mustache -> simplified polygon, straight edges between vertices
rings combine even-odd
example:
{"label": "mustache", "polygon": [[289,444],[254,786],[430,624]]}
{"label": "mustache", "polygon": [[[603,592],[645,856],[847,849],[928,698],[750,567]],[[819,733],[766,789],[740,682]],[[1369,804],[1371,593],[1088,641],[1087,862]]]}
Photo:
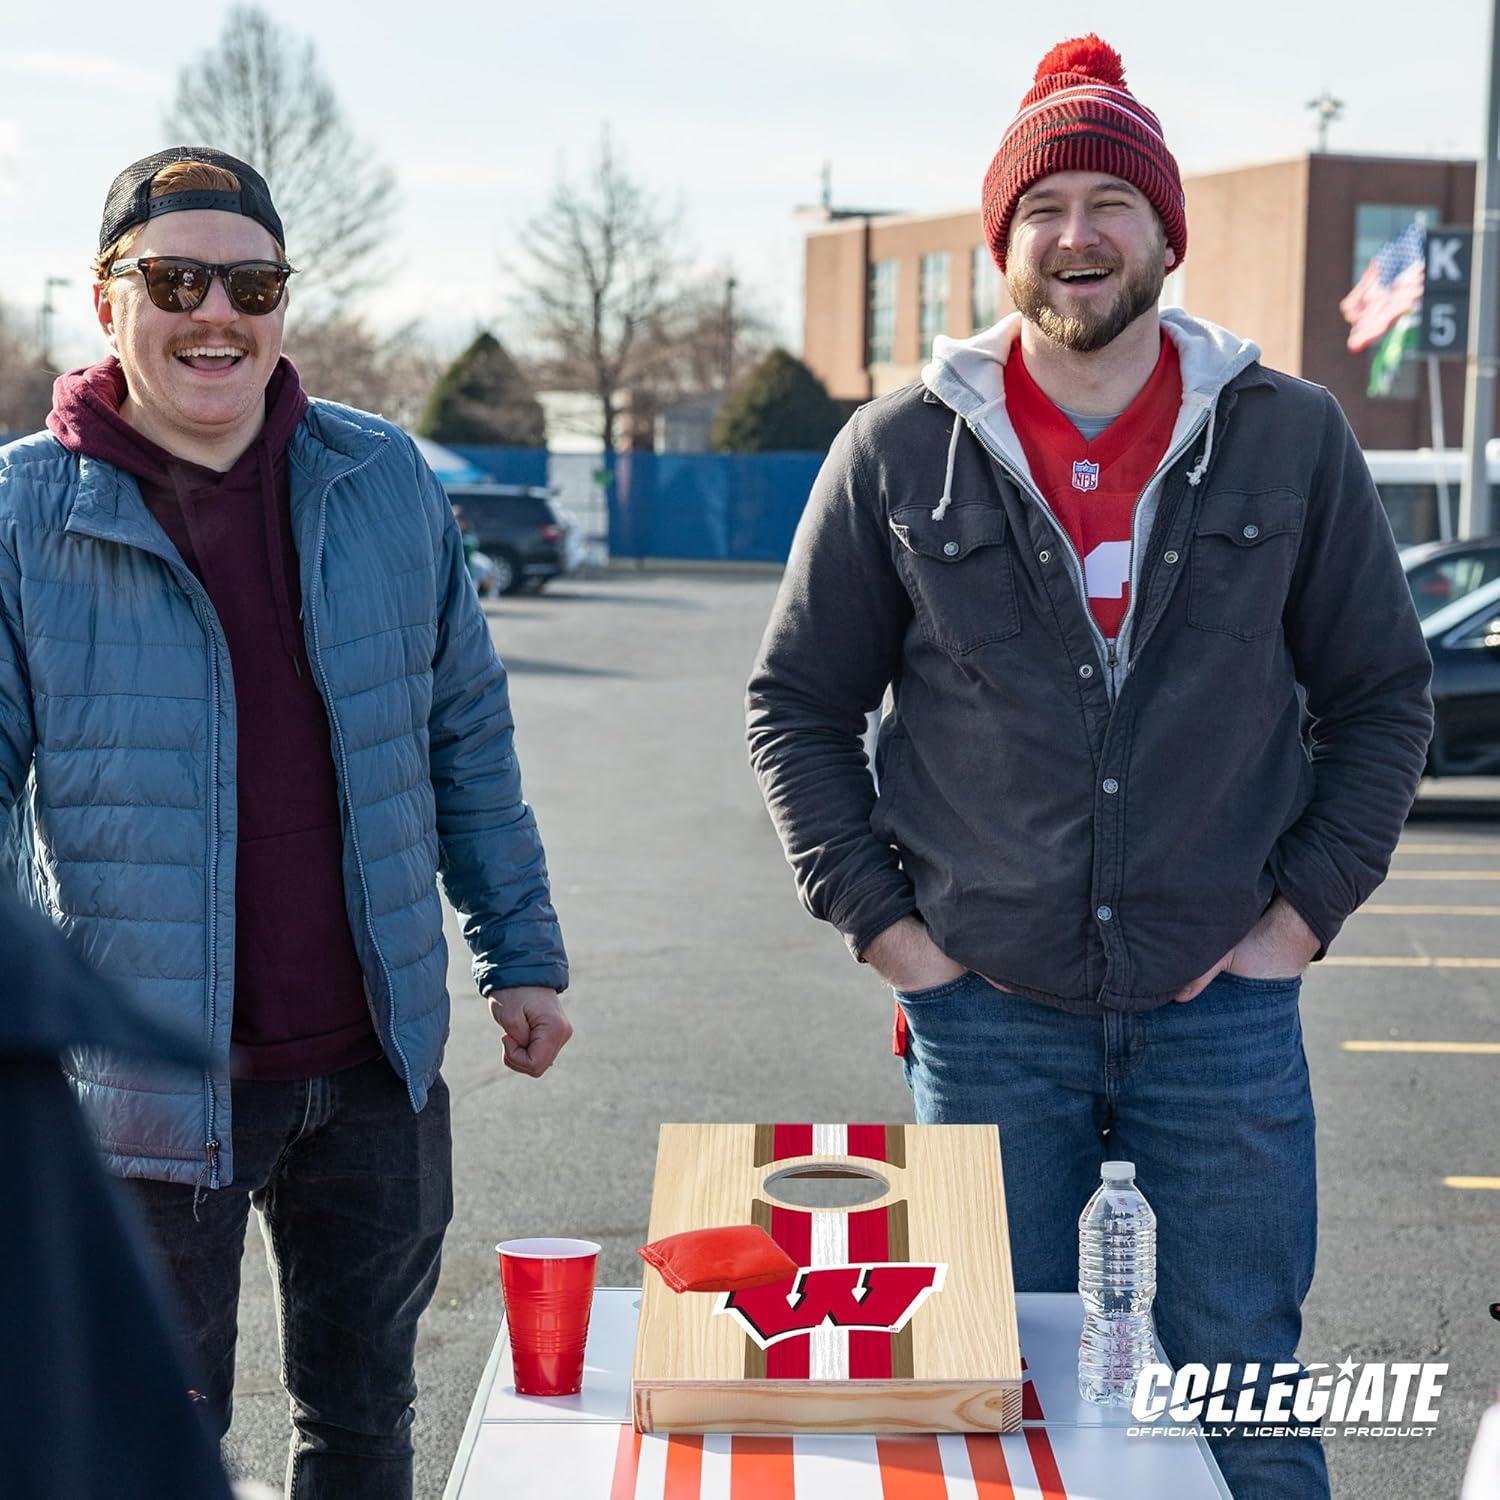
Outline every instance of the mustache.
{"label": "mustache", "polygon": [[169,356],[174,356],[192,348],[208,345],[231,348],[243,354],[250,355],[255,354],[255,346],[252,340],[243,335],[231,333],[222,333],[211,337],[206,334],[201,334],[196,337],[183,337],[173,341],[167,349]]}
{"label": "mustache", "polygon": [[1119,270],[1123,265],[1123,259],[1117,255],[1101,253],[1090,258],[1079,258],[1067,256],[1054,256],[1043,262],[1042,271],[1044,275],[1054,275],[1064,271],[1091,269]]}

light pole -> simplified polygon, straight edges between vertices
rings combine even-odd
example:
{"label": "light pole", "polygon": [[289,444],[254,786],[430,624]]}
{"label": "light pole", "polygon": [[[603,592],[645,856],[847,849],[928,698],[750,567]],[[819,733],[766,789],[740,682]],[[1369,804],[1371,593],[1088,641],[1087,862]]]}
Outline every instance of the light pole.
{"label": "light pole", "polygon": [[48,367],[52,362],[50,345],[52,321],[55,311],[52,301],[52,293],[54,289],[70,286],[71,282],[67,277],[47,276],[44,282],[44,294],[40,310],[40,362],[43,367]]}
{"label": "light pole", "polygon": [[1334,98],[1326,85],[1318,97],[1308,102],[1306,107],[1316,113],[1318,134],[1317,151],[1326,152],[1329,126],[1340,119],[1344,108],[1344,102]]}
{"label": "light pole", "polygon": [[1487,445],[1493,429],[1496,377],[1496,276],[1500,261],[1500,162],[1496,159],[1500,143],[1500,27],[1500,0],[1493,0],[1490,8],[1489,69],[1487,80],[1486,136],[1478,159],[1474,210],[1473,271],[1465,393],[1465,460],[1460,498],[1459,535],[1464,538],[1488,535],[1493,529],[1487,466]]}
{"label": "light pole", "polygon": [[724,292],[723,333],[723,359],[722,380],[723,388],[727,391],[733,386],[735,333],[733,299],[737,284],[735,277],[731,275],[726,278]]}

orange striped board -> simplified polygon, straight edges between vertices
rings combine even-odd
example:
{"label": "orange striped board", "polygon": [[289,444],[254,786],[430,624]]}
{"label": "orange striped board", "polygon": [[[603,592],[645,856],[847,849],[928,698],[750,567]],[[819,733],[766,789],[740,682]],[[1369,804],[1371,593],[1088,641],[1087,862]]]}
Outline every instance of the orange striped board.
{"label": "orange striped board", "polygon": [[459,1483],[447,1492],[457,1500],[684,1500],[1100,1500],[1121,1495],[1156,1500],[1229,1500],[1201,1438],[1144,1441],[1127,1438],[1122,1427],[1056,1428],[1027,1427],[1022,1433],[907,1436],[814,1433],[791,1436],[710,1434],[640,1434],[627,1424],[553,1422],[483,1423]]}
{"label": "orange striped board", "polygon": [[[650,1270],[645,1277],[632,1383],[635,1424],[643,1432],[862,1432],[888,1434],[1015,1431],[1022,1423],[1022,1382],[997,1133],[993,1126],[926,1126],[870,1124],[666,1125],[661,1130],[648,1238],[730,1224],[759,1223],[800,1268],[789,1282],[747,1292],[675,1294]],[[820,1181],[828,1183],[831,1202],[806,1204]],[[861,1176],[864,1197],[852,1202],[847,1189]]]}
{"label": "orange striped board", "polygon": [[[1024,1435],[1005,1439],[993,1434],[868,1437],[868,1448],[853,1452],[851,1437],[720,1435],[706,1437],[677,1434],[646,1440],[662,1446],[641,1448],[641,1436],[629,1427],[622,1429],[610,1500],[698,1500],[711,1494],[718,1500],[830,1500],[837,1495],[856,1500],[1069,1500],[1062,1481],[1050,1436],[1044,1428],[1028,1428]],[[691,1490],[678,1488],[687,1472],[693,1475]],[[1072,1500],[1083,1500],[1086,1492],[1074,1491]]]}

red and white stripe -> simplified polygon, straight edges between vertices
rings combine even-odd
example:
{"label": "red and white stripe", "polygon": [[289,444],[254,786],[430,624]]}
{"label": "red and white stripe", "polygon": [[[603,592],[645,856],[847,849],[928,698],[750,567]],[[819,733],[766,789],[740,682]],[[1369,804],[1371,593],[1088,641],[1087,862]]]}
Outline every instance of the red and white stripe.
{"label": "red and white stripe", "polygon": [[1025,123],[1040,113],[1053,111],[1058,104],[1087,101],[1116,111],[1151,134],[1166,151],[1165,139],[1157,117],[1143,106],[1128,90],[1093,81],[1046,93],[1032,105],[1021,110],[1008,126],[1002,139],[1002,145],[1016,135]]}
{"label": "red and white stripe", "polygon": [[1038,1426],[1004,1437],[981,1434],[903,1437],[810,1434],[785,1437],[642,1435],[621,1427],[609,1500],[1069,1500],[1048,1432]]}
{"label": "red and white stripe", "polygon": [[[799,1266],[810,1267],[884,1263],[890,1260],[888,1209],[822,1212],[772,1205],[770,1235]],[[784,1339],[767,1350],[767,1378],[784,1380],[886,1379],[892,1374],[891,1334],[843,1329],[826,1324],[808,1336]],[[885,1160],[887,1149],[884,1125],[807,1124],[775,1126],[773,1138],[774,1161],[810,1155]]]}
{"label": "red and white stripe", "polygon": [[1398,319],[1422,303],[1425,286],[1425,264],[1419,260],[1402,272],[1387,286],[1381,287],[1373,261],[1361,279],[1339,305],[1352,325],[1347,338],[1347,347],[1352,352],[1360,352],[1385,335]]}
{"label": "red and white stripe", "polygon": [[[810,1215],[811,1267],[838,1266],[851,1264],[848,1215],[844,1212],[825,1212],[811,1211]],[[825,1381],[849,1379],[849,1331],[825,1324],[810,1335],[808,1379]],[[848,1155],[848,1127],[840,1124],[814,1124],[813,1129],[813,1155],[842,1157]]]}

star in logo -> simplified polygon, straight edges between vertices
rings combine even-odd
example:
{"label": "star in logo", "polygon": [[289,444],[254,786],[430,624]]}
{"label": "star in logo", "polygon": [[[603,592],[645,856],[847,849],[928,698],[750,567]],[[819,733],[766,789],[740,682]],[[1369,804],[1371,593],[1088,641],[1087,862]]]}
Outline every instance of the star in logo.
{"label": "star in logo", "polygon": [[1336,1367],[1341,1377],[1352,1379],[1356,1368],[1355,1362],[1347,1358]]}

